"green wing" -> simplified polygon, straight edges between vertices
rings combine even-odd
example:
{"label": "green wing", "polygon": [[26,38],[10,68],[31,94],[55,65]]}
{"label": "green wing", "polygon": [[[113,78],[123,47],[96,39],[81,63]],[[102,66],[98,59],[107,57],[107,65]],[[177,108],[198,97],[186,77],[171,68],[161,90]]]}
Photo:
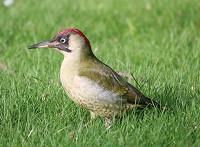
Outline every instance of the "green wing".
{"label": "green wing", "polygon": [[127,103],[136,104],[138,104],[135,106],[142,108],[148,105],[159,105],[157,102],[153,101],[142,94],[142,93],[129,83],[127,82],[119,75],[112,69],[108,66],[100,61],[96,60],[91,62],[86,66],[85,65],[83,69],[79,69],[79,76],[82,76],[87,78],[93,81],[106,89],[107,89],[115,93],[121,97],[121,98],[126,100]]}

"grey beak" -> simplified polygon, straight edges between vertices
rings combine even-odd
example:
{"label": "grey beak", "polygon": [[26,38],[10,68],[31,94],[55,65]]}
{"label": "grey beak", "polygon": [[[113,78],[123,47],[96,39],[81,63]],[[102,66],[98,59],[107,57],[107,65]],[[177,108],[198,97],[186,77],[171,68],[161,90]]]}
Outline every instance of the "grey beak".
{"label": "grey beak", "polygon": [[28,49],[42,48],[47,48],[51,46],[52,44],[52,40],[48,40],[50,41],[46,41],[35,44],[28,47]]}

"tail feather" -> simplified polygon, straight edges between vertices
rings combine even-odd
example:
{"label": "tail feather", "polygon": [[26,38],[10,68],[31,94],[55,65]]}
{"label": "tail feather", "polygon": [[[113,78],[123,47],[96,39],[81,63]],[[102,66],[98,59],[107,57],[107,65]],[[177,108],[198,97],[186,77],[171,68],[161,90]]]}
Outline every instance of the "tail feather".
{"label": "tail feather", "polygon": [[137,89],[135,87],[128,83],[129,91],[127,95],[126,96],[127,99],[129,103],[131,103],[136,104],[136,108],[154,107],[156,107],[160,109],[166,109],[165,105],[164,108],[160,103],[149,98],[144,95]]}

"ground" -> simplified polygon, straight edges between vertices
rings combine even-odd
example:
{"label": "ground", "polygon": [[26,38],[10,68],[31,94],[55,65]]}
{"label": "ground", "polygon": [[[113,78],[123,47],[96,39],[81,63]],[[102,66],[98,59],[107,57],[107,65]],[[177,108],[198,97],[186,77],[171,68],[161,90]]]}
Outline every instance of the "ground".
{"label": "ground", "polygon": [[[20,0],[7,7],[0,3],[0,63],[5,68],[0,70],[0,146],[7,146],[125,146],[200,146],[200,101],[199,97],[200,93],[200,76],[199,72],[200,66],[200,4],[198,0],[145,0],[139,1],[135,0],[85,1],[71,0],[67,1],[63,0],[57,1],[50,0],[36,1],[30,1]],[[140,111],[132,111],[128,116],[124,116],[121,121],[117,121],[110,130],[105,130],[103,119],[90,120],[89,112],[75,104],[68,98],[60,84],[59,75],[59,70],[63,57],[61,54],[51,49],[46,49],[28,50],[27,47],[35,43],[51,39],[58,31],[70,27],[78,28],[83,31],[90,41],[95,55],[114,69],[126,73],[132,73],[136,80],[129,78],[127,80],[139,89],[146,95],[167,105],[171,110],[163,112],[156,109],[147,109]],[[83,126],[88,123],[88,127]]]}

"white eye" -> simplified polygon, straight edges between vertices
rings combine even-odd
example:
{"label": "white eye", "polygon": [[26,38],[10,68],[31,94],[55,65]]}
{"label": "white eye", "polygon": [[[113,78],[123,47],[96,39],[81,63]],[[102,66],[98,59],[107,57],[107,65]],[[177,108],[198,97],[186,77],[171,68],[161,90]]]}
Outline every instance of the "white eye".
{"label": "white eye", "polygon": [[65,43],[66,41],[66,39],[65,38],[61,38],[60,41],[61,43]]}

